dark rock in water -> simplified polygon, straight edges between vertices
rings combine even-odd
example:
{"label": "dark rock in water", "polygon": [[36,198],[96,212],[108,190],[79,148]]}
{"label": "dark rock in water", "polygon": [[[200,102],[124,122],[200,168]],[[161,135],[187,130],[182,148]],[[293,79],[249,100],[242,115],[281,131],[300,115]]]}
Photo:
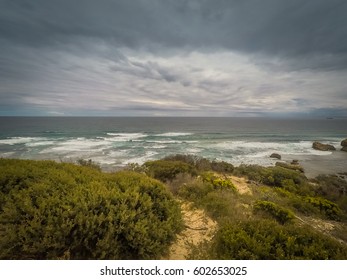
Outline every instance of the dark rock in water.
{"label": "dark rock in water", "polygon": [[294,159],[295,160],[292,160],[291,164],[294,165],[298,165],[299,164],[298,160]]}
{"label": "dark rock in water", "polygon": [[341,151],[347,152],[347,146],[343,146],[345,147],[342,147]]}
{"label": "dark rock in water", "polygon": [[276,153],[272,153],[270,156],[270,158],[275,158],[281,160],[281,155],[280,155]]}
{"label": "dark rock in water", "polygon": [[337,149],[333,146],[328,144],[325,144],[315,141],[312,146],[312,148],[317,150],[324,151],[333,151]]}
{"label": "dark rock in water", "polygon": [[342,141],[341,142],[341,146],[343,147],[347,147],[347,138]]}

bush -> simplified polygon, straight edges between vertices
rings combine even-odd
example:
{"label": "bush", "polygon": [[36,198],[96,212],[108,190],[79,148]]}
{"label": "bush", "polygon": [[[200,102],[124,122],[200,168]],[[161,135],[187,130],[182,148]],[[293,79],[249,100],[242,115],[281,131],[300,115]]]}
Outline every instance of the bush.
{"label": "bush", "polygon": [[177,161],[155,160],[157,161],[149,161],[144,164],[145,168],[147,168],[147,174],[155,178],[164,182],[167,181],[173,180],[178,174],[183,173],[187,173],[192,175],[196,175],[196,171],[195,171],[194,167],[186,163],[179,161],[178,161]]}
{"label": "bush", "polygon": [[274,165],[281,167],[291,170],[297,171],[303,173],[304,171],[304,170],[300,165],[290,164],[285,163],[281,162],[276,162],[276,164]]}
{"label": "bush", "polygon": [[314,181],[316,184],[315,191],[316,195],[321,196],[338,204],[341,209],[345,212],[346,215],[347,211],[347,181],[335,175],[319,175]]}
{"label": "bush", "polygon": [[295,216],[293,212],[278,205],[272,202],[268,201],[256,201],[254,205],[254,209],[256,212],[261,211],[265,212],[269,214],[280,223],[283,224],[295,218]]}
{"label": "bush", "polygon": [[239,218],[243,215],[236,207],[236,203],[235,196],[230,192],[222,190],[217,190],[219,191],[214,191],[209,193],[204,197],[197,204],[204,209],[211,218],[220,222],[220,221],[225,220],[229,220],[233,219],[236,214]]}
{"label": "bush", "polygon": [[261,259],[265,260],[282,259],[347,259],[347,247],[328,237],[314,231],[308,227],[283,226],[268,220],[252,220],[247,222],[231,223],[225,225],[220,228],[213,239],[213,243],[210,249],[209,259]]}
{"label": "bush", "polygon": [[242,165],[236,168],[234,173],[238,175],[247,176],[251,180],[255,181],[256,183],[260,183],[265,184],[269,186],[283,188],[291,192],[302,194],[310,194],[311,192],[308,186],[308,181],[306,177],[300,173],[296,171],[277,166],[275,167],[263,167],[255,165]]}
{"label": "bush", "polygon": [[215,189],[227,189],[231,190],[235,192],[237,191],[236,188],[231,181],[227,179],[223,179],[217,176],[211,172],[206,172],[201,175],[201,176],[204,182],[212,184],[212,185],[214,188]]}
{"label": "bush", "polygon": [[79,165],[88,167],[93,168],[100,171],[101,169],[99,165],[91,160],[91,159],[86,160],[84,159],[78,159],[77,161],[77,165],[78,163]]}
{"label": "bush", "polygon": [[313,206],[319,209],[321,213],[322,213],[328,217],[330,219],[334,220],[338,220],[340,219],[341,211],[337,204],[334,203],[326,199],[319,197],[306,197],[305,200],[306,201]]}
{"label": "bush", "polygon": [[211,161],[205,158],[193,155],[188,155],[176,154],[178,155],[173,155],[165,157],[164,160],[171,161],[180,161],[188,164],[195,167],[198,171],[209,171],[211,170],[216,172],[225,173],[230,173],[234,170],[234,166],[231,164],[224,161]]}
{"label": "bush", "polygon": [[[52,162],[34,161],[6,160],[0,159],[1,170],[0,179],[2,183],[7,182],[2,189],[3,198],[0,216],[0,259],[150,259],[157,258],[165,252],[177,233],[182,227],[182,221],[179,207],[170,194],[160,182],[143,175],[131,172],[121,172],[113,174],[106,174],[90,168],[67,164],[60,164]],[[18,177],[14,170],[18,169]]]}
{"label": "bush", "polygon": [[178,193],[181,197],[195,202],[200,201],[209,193],[213,191],[214,189],[212,185],[208,183],[206,183],[199,179],[197,179],[189,183],[184,183],[179,189]]}
{"label": "bush", "polygon": [[232,173],[234,170],[234,166],[231,164],[224,161],[212,161],[211,164],[211,169],[216,172],[223,173]]}
{"label": "bush", "polygon": [[[195,206],[202,208],[206,211],[208,215],[215,219],[220,220],[224,218],[228,219],[235,215],[235,194],[234,187],[222,179],[218,180],[212,177],[211,182],[205,179],[197,178],[189,183],[185,183],[180,187],[178,192],[179,196],[183,198],[194,202]],[[211,173],[206,173],[205,176]],[[214,181],[215,185],[212,183]],[[239,212],[237,214],[241,215]]]}

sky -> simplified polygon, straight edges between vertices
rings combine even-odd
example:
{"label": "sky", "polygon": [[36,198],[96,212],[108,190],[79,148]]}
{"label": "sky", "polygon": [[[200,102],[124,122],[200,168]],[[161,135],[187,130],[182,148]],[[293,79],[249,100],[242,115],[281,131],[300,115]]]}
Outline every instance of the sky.
{"label": "sky", "polygon": [[124,0],[0,0],[0,116],[178,116],[301,117],[347,117],[347,1],[343,0]]}

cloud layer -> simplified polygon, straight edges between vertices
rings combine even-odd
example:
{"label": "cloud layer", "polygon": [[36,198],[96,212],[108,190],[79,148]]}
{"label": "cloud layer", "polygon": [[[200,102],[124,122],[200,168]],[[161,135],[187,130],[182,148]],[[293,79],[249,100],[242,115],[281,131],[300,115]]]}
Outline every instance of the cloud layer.
{"label": "cloud layer", "polygon": [[125,115],[250,116],[269,115],[282,116],[292,115],[309,116],[347,116],[347,87],[345,81],[347,74],[347,2],[342,0],[291,1],[279,0],[209,0],[135,1],[87,0],[33,1],[1,0],[0,8],[0,115]]}

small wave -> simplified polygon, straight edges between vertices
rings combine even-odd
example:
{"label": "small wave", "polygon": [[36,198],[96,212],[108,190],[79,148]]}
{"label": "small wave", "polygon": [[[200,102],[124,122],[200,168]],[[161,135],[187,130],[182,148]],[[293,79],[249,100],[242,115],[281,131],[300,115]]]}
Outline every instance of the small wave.
{"label": "small wave", "polygon": [[[287,155],[328,155],[332,153],[330,152],[313,150],[312,145],[312,141],[286,142],[260,142],[238,141],[227,141],[225,142],[209,145],[209,148],[232,152],[236,152],[243,155],[244,157],[248,157],[257,158],[264,157],[274,152]],[[336,147],[336,143],[331,143],[335,144]]]}
{"label": "small wave", "polygon": [[172,137],[187,136],[192,135],[192,133],[178,132],[166,132],[168,133],[157,134],[153,136],[162,137]]}
{"label": "small wave", "polygon": [[85,151],[96,150],[99,146],[98,150],[102,150],[110,146],[110,142],[103,140],[90,139],[82,138],[75,138],[77,139],[72,139],[62,142],[58,143],[56,146],[51,148],[51,150],[56,151],[64,152],[71,151]]}
{"label": "small wave", "polygon": [[106,139],[117,142],[125,142],[141,138],[147,137],[148,135],[141,133],[107,133],[108,136],[114,136]]}
{"label": "small wave", "polygon": [[149,160],[155,159],[154,158],[154,156],[158,154],[157,152],[149,151],[145,153],[145,155],[137,157],[133,157],[130,159],[123,161],[123,164],[126,165],[131,163],[135,163],[142,164]]}
{"label": "small wave", "polygon": [[[198,141],[187,140],[187,141],[171,140],[145,140],[146,143],[150,143],[163,144],[182,144],[186,143],[190,144],[194,143],[198,143]],[[139,140],[134,140],[137,141]]]}
{"label": "small wave", "polygon": [[19,144],[24,144],[35,141],[41,141],[45,139],[46,138],[30,137],[10,137],[12,138],[2,139],[0,140],[0,144],[14,145]]}
{"label": "small wave", "polygon": [[38,142],[33,142],[25,143],[25,146],[30,147],[35,147],[44,146],[53,145],[57,143],[54,141],[40,141]]}

